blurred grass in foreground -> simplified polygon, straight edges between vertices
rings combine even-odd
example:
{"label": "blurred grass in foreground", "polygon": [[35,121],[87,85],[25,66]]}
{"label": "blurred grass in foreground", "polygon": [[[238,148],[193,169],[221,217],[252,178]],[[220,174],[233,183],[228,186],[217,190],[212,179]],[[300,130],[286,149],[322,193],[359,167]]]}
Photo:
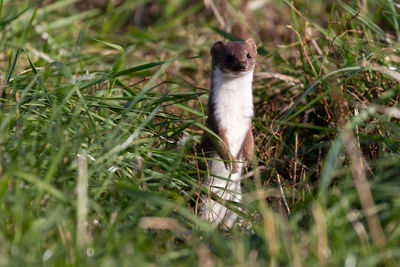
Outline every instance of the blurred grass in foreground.
{"label": "blurred grass in foreground", "polygon": [[[400,170],[399,47],[398,4],[391,0],[371,1],[259,1],[219,3],[213,8],[210,2],[184,1],[86,1],[69,0],[36,2],[0,0],[0,204],[0,265],[143,265],[153,263],[157,265],[266,265],[395,266],[400,260]],[[213,42],[222,38],[235,39],[244,31],[257,40],[259,52],[254,88],[255,105],[254,134],[256,138],[256,159],[244,183],[246,188],[245,219],[251,222],[251,228],[243,232],[236,228],[226,232],[196,218],[201,172],[197,167],[193,146],[200,138],[205,111],[210,66],[208,51]]]}

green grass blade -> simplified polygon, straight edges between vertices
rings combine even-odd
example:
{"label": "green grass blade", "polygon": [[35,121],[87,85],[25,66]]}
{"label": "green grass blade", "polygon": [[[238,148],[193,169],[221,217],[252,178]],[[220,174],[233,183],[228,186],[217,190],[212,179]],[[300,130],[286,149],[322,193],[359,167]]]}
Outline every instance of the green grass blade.
{"label": "green grass blade", "polygon": [[29,10],[33,8],[33,7],[37,5],[36,3],[29,5],[28,7],[14,15],[8,18],[2,19],[0,23],[0,29],[3,28],[8,25],[12,23],[12,22],[16,20]]}
{"label": "green grass blade", "polygon": [[23,50],[19,48],[18,48],[15,53],[14,58],[11,64],[11,66],[8,73],[6,77],[6,84],[8,84],[9,83],[15,69],[20,53]]}

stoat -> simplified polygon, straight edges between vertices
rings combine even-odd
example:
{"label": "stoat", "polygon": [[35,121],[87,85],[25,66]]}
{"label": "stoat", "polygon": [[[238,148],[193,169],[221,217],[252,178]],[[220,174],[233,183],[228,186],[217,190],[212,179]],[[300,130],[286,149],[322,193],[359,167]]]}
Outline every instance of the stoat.
{"label": "stoat", "polygon": [[[213,192],[223,199],[236,202],[242,202],[242,192],[240,183],[242,170],[246,163],[250,163],[253,153],[254,141],[251,126],[253,111],[252,83],[257,51],[256,43],[251,38],[245,41],[227,42],[218,41],[211,48],[212,63],[211,86],[208,103],[208,112],[207,127],[216,134],[204,132],[201,147],[206,157],[216,159],[207,161],[207,170],[209,174],[204,179],[205,185]],[[226,228],[231,228],[237,220],[237,214],[231,211],[210,198],[210,194],[203,197],[200,212],[200,216],[204,219],[221,225]]]}

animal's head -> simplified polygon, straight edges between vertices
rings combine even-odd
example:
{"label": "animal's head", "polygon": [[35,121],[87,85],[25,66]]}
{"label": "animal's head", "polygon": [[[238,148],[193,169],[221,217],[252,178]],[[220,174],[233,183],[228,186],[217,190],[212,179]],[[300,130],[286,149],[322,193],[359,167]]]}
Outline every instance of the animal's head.
{"label": "animal's head", "polygon": [[253,70],[255,65],[257,52],[257,48],[255,42],[251,39],[247,39],[246,41],[224,42],[220,41],[216,42],[212,47],[210,51],[212,58],[212,63],[213,67],[217,67],[219,70],[225,74],[238,75],[242,75],[247,73]]}

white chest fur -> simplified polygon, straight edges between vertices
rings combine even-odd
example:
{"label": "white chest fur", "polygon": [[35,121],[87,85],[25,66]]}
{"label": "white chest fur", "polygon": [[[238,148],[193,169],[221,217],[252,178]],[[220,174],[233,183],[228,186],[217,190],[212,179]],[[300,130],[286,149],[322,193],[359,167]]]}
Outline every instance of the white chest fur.
{"label": "white chest fur", "polygon": [[233,156],[237,157],[246,134],[250,126],[251,117],[253,116],[253,103],[252,90],[253,70],[242,75],[236,76],[222,73],[218,68],[214,68],[213,73],[213,86],[212,91],[213,96],[212,100],[215,105],[215,115],[221,129],[225,129],[231,152]]}

